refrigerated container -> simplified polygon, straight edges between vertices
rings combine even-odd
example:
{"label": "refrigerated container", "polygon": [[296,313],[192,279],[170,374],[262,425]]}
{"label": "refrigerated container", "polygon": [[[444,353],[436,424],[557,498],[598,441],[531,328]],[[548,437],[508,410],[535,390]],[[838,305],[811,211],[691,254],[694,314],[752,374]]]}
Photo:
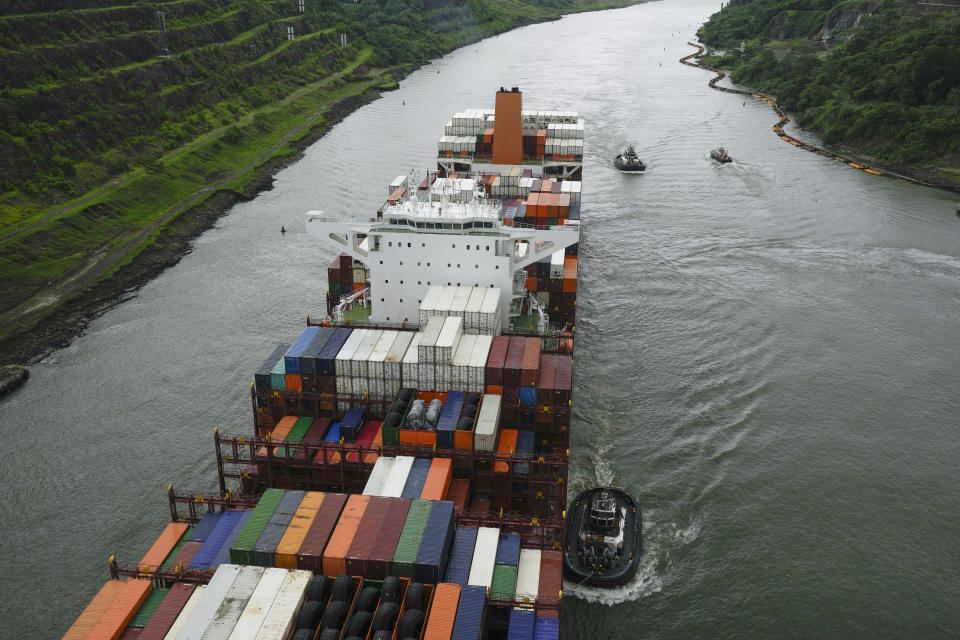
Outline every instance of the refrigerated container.
{"label": "refrigerated container", "polygon": [[469,576],[467,584],[484,586],[489,589],[492,585],[492,581],[499,536],[499,528],[479,527]]}

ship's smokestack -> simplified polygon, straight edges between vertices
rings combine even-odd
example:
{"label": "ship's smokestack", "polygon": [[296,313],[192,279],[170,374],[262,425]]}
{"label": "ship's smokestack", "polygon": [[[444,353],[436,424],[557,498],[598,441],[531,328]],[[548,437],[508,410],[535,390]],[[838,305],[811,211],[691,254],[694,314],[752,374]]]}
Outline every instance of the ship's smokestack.
{"label": "ship's smokestack", "polygon": [[492,160],[494,164],[510,164],[517,165],[522,164],[522,94],[517,87],[513,87],[511,91],[504,90],[502,86],[496,95],[495,108],[495,115]]}

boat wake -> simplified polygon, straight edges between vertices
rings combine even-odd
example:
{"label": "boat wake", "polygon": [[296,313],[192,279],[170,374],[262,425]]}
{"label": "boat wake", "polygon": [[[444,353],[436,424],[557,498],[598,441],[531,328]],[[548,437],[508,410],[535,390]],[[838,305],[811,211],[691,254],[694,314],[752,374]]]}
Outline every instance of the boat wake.
{"label": "boat wake", "polygon": [[563,585],[563,592],[566,597],[571,596],[592,603],[602,604],[610,606],[630,601],[634,601],[661,591],[663,586],[662,579],[657,570],[657,558],[653,555],[645,552],[639,564],[636,575],[631,582],[621,587],[613,588],[606,588],[590,587],[573,583],[565,579]]}

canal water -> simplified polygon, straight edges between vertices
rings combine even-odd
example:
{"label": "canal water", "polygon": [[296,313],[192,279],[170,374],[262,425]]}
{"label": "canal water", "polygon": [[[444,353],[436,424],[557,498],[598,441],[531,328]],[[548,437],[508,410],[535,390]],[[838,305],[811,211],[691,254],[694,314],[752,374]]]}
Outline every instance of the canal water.
{"label": "canal water", "polygon": [[[603,482],[626,486],[644,506],[645,546],[641,570],[633,584],[611,592],[566,585],[562,626],[565,638],[949,637],[960,627],[960,431],[960,224],[950,195],[869,175],[788,145],[769,130],[776,118],[767,103],[709,90],[710,74],[678,64],[699,24],[720,7],[717,1],[669,0],[530,26],[460,50],[413,73],[399,89],[351,115],[276,178],[274,189],[236,207],[197,240],[191,254],[93,324],[75,343],[33,368],[30,384],[0,403],[0,431],[4,441],[0,505],[5,539],[0,608],[3,637],[58,638],[106,579],[108,556],[137,560],[167,520],[165,488],[214,490],[213,428],[250,433],[249,375],[276,343],[294,338],[308,314],[323,314],[326,268],[334,253],[303,233],[303,212],[315,209],[352,221],[374,213],[396,174],[432,167],[436,140],[452,112],[490,105],[499,86],[521,86],[527,108],[579,110],[588,124],[570,492]],[[642,176],[614,172],[611,158],[632,142],[649,168]],[[724,166],[709,161],[709,150],[722,142],[736,161]]]}

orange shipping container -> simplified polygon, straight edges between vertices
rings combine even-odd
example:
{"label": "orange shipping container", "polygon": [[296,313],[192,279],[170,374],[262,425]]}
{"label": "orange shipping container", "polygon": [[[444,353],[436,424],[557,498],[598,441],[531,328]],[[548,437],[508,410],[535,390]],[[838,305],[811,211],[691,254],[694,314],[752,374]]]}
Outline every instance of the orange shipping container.
{"label": "orange shipping container", "polygon": [[[497,452],[497,457],[512,457],[517,444],[518,431],[515,429],[502,429],[498,443]],[[494,463],[494,471],[498,473],[505,473],[509,471],[509,463],[502,461],[498,461]]]}
{"label": "orange shipping container", "polygon": [[286,390],[291,391],[302,391],[302,379],[300,374],[285,374],[286,382]]}
{"label": "orange shipping container", "polygon": [[362,291],[366,286],[366,284],[364,283],[354,283],[353,286],[353,291],[356,292]]}
{"label": "orange shipping container", "polygon": [[537,280],[535,276],[528,276],[525,281],[525,289],[529,291],[537,291]]}
{"label": "orange shipping container", "polygon": [[436,442],[436,432],[429,430],[420,430],[416,432],[417,434],[417,444],[423,446],[434,446]]}
{"label": "orange shipping container", "polygon": [[474,423],[469,430],[461,429],[457,428],[454,432],[454,448],[460,450],[473,450],[473,442],[476,417],[474,419]]}
{"label": "orange shipping container", "polygon": [[535,192],[531,192],[528,196],[526,201],[527,205],[526,210],[527,217],[536,217],[538,209],[539,203],[539,193]]}
{"label": "orange shipping container", "polygon": [[418,445],[418,431],[414,429],[399,429],[399,440],[401,444]]}
{"label": "orange shipping container", "polygon": [[124,586],[125,582],[118,580],[108,580],[64,635],[62,640],[82,640],[88,636],[90,632],[108,609]]}
{"label": "orange shipping container", "polygon": [[189,527],[187,523],[177,523],[169,523],[140,562],[138,568],[142,571],[156,571],[162,564],[172,550]]}
{"label": "orange shipping container", "polygon": [[152,581],[145,579],[133,579],[126,581],[114,600],[88,635],[86,640],[117,640],[124,632],[127,626],[152,589]]}
{"label": "orange shipping container", "polygon": [[323,502],[325,496],[324,492],[307,492],[289,524],[275,551],[274,562],[275,566],[280,568],[297,569],[297,554],[303,541],[313,522]]}
{"label": "orange shipping container", "polygon": [[503,387],[500,385],[487,385],[486,390],[486,394],[490,394],[503,395]]}
{"label": "orange shipping container", "polygon": [[[269,441],[276,443],[283,443],[292,428],[296,422],[297,416],[284,416],[278,423],[276,427],[272,432]],[[257,455],[261,457],[265,457],[267,452],[265,447],[260,447],[257,451]]]}
{"label": "orange shipping container", "polygon": [[460,592],[460,584],[438,583],[435,589],[432,603],[423,636],[423,640],[450,640],[455,621]]}
{"label": "orange shipping container", "polygon": [[420,498],[426,500],[445,500],[450,484],[452,477],[452,460],[449,458],[433,458]]}
{"label": "orange shipping container", "polygon": [[[370,446],[375,449],[379,449],[382,445],[382,426],[377,432]],[[368,464],[374,464],[379,457],[377,453],[367,453],[364,457],[364,462]]]}
{"label": "orange shipping container", "polygon": [[322,566],[325,574],[329,576],[338,576],[346,573],[346,554],[356,534],[358,526],[369,501],[369,496],[365,495],[355,494],[350,496],[344,508],[327,544],[322,557]]}
{"label": "orange shipping container", "polygon": [[565,256],[564,269],[563,292],[576,292],[577,266],[577,256]]}

